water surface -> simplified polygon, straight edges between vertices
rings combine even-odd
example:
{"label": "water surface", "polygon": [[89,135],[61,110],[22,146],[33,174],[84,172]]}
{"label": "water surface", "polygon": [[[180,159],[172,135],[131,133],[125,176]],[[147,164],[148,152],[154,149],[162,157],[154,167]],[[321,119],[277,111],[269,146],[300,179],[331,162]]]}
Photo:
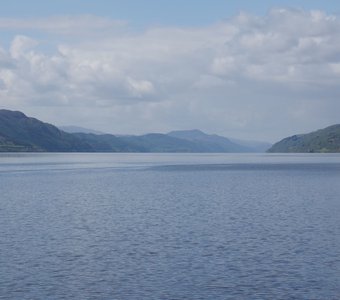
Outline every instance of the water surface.
{"label": "water surface", "polygon": [[0,299],[321,299],[340,299],[340,154],[302,154],[294,155],[240,154],[0,154]]}

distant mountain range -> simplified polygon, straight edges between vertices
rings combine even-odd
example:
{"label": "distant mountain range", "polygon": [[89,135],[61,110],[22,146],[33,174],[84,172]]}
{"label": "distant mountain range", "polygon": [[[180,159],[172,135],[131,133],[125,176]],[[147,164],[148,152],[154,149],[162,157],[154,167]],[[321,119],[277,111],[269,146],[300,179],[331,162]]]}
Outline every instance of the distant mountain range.
{"label": "distant mountain range", "polygon": [[58,126],[59,129],[68,133],[88,133],[95,134],[99,135],[104,134],[106,133],[90,129],[77,126],[71,125],[69,126]]}
{"label": "distant mountain range", "polygon": [[268,151],[274,153],[274,152],[279,153],[289,152],[294,153],[340,153],[340,124],[338,124],[306,134],[295,135],[284,139],[273,145]]}
{"label": "distant mountain range", "polygon": [[64,128],[72,133],[63,131],[52,125],[41,121],[37,119],[28,117],[20,111],[0,110],[0,151],[3,152],[98,152],[161,152],[216,153],[220,152],[224,153],[233,152],[259,152],[259,146],[260,144],[264,152],[264,148],[271,145],[266,143],[247,141],[241,141],[237,142],[221,136],[206,134],[199,130],[175,131],[166,134],[154,133],[138,136],[118,136],[110,134],[96,134],[98,132],[78,127]]}

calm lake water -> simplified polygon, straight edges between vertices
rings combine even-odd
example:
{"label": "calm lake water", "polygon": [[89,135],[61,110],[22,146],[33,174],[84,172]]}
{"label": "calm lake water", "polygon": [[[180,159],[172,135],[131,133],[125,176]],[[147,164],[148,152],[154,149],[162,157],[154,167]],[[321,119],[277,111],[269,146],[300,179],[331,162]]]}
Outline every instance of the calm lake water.
{"label": "calm lake water", "polygon": [[340,155],[316,154],[301,155],[237,154],[0,154],[0,299],[265,299],[340,299]]}

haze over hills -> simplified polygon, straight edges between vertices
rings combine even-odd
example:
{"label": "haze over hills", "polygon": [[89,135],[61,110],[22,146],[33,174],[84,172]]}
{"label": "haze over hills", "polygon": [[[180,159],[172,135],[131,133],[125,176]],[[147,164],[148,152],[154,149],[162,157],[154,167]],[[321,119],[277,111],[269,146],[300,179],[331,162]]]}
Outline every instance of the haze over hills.
{"label": "haze over hills", "polygon": [[[173,131],[166,134],[152,133],[138,136],[134,135],[115,135],[120,141],[124,141],[134,148],[138,149],[139,152],[216,152],[214,153],[221,152],[221,153],[230,152],[242,153],[249,152],[265,152],[272,144],[267,143],[239,140],[239,143],[232,142],[229,138],[216,135],[210,135],[196,129],[192,130]],[[77,136],[88,141],[91,140],[100,143],[104,139],[110,144],[110,134],[104,134],[102,136],[86,135],[89,129],[84,129],[84,131],[75,133]],[[261,151],[260,147],[264,148]]]}
{"label": "haze over hills", "polygon": [[[72,130],[87,132],[68,133],[52,125],[30,117],[18,111],[0,110],[0,152],[16,152],[20,151],[27,152],[39,151],[52,152],[158,152],[217,153],[264,152],[269,144],[262,142],[231,139],[213,134],[207,134],[199,130],[172,131],[167,134],[153,133],[138,136],[134,135],[117,136],[110,134],[94,134],[92,130],[74,126]],[[335,125],[307,134],[296,135],[286,138],[275,144],[266,151],[271,152],[340,152],[340,125]]]}
{"label": "haze over hills", "polygon": [[100,135],[102,134],[106,134],[103,132],[91,129],[85,128],[78,126],[71,125],[69,126],[58,126],[59,129],[68,133],[87,133]]}
{"label": "haze over hills", "polygon": [[273,145],[268,151],[274,153],[274,152],[309,153],[340,153],[340,124],[337,125],[334,125],[306,134],[295,135],[284,139]]}
{"label": "haze over hills", "polygon": [[251,148],[252,149],[256,152],[266,152],[272,145],[271,143],[267,142],[252,140],[242,140],[233,138],[229,138],[230,141],[237,144],[247,147]]}
{"label": "haze over hills", "polygon": [[73,128],[74,131],[83,130],[87,130],[87,132],[68,133],[59,129],[53,125],[43,122],[37,119],[28,117],[20,111],[0,110],[0,151],[5,152],[21,151],[26,152],[40,151],[57,152],[189,152],[216,153],[221,152],[225,153],[232,152],[257,152],[253,148],[244,146],[233,142],[226,138],[216,135],[208,135],[199,130],[179,131],[174,131],[167,134],[153,133],[137,136],[132,135],[126,136],[117,136],[110,134],[100,134],[88,133],[93,131],[79,127]]}
{"label": "haze over hills", "polygon": [[201,131],[196,129],[196,130],[173,131],[167,134],[170,136],[178,138],[183,139],[203,145],[209,150],[218,150],[218,152],[255,152],[255,150],[249,147],[238,144],[231,141],[227,138],[221,136],[215,135],[210,135],[206,134]]}

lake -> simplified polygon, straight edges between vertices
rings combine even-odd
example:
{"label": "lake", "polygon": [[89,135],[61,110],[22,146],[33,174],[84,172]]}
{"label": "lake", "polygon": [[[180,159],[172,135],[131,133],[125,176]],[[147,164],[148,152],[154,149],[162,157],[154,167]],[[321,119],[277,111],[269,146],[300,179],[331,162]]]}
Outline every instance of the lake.
{"label": "lake", "polygon": [[35,154],[4,154],[0,155],[0,299],[247,299],[340,299],[340,154]]}

